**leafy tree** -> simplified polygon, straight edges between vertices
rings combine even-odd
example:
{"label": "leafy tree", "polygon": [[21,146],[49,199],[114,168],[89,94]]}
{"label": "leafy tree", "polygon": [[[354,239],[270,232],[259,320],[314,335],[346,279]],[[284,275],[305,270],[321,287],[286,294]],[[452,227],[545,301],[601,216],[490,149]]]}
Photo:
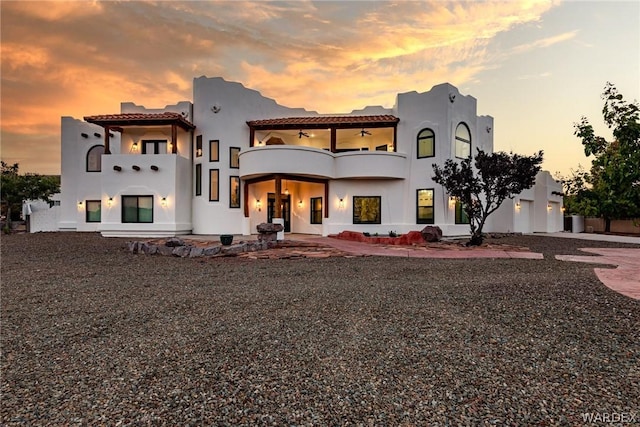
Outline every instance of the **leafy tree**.
{"label": "leafy tree", "polygon": [[628,103],[612,84],[608,82],[602,95],[605,102],[602,112],[605,124],[612,130],[614,140],[610,142],[600,136],[595,135],[593,128],[586,117],[582,117],[580,122],[574,124],[574,135],[581,139],[584,149],[585,155],[594,157],[590,172],[585,179],[591,186],[583,195],[583,214],[605,218],[605,232],[610,231],[611,219],[634,218],[640,217],[640,108],[636,102]]}
{"label": "leafy tree", "polygon": [[19,163],[9,165],[3,161],[1,163],[1,179],[0,183],[1,201],[6,208],[6,221],[5,232],[10,232],[11,228],[11,215],[13,209],[18,209],[24,200],[38,200],[50,201],[50,196],[58,192],[60,187],[58,182],[55,178],[31,173],[19,175]]}
{"label": "leafy tree", "polygon": [[579,214],[592,216],[596,212],[590,197],[592,190],[589,184],[590,176],[583,166],[579,165],[577,169],[571,169],[569,175],[562,175],[557,171],[554,178],[562,183],[563,189],[563,204],[566,214]]}
{"label": "leafy tree", "polygon": [[518,194],[534,185],[536,175],[541,169],[540,165],[543,159],[543,151],[531,156],[522,156],[517,154],[501,152],[486,153],[478,148],[473,167],[471,158],[458,162],[448,158],[443,167],[433,164],[434,172],[433,180],[437,183],[442,185],[450,195],[457,198],[462,204],[465,212],[470,220],[471,239],[466,245],[481,245],[483,240],[482,231],[488,216],[499,208],[504,200]]}

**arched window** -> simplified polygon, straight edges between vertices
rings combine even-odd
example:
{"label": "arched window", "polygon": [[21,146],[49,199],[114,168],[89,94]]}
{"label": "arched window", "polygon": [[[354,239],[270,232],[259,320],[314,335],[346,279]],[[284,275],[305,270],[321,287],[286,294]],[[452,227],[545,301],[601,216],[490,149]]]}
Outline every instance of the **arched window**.
{"label": "arched window", "polygon": [[434,132],[430,129],[427,128],[420,131],[417,136],[417,158],[422,158],[431,157],[435,156],[435,136]]}
{"label": "arched window", "polygon": [[101,157],[104,153],[105,150],[103,145],[96,145],[89,149],[86,159],[86,172],[101,172]]}
{"label": "arched window", "polygon": [[457,126],[455,134],[455,157],[460,158],[469,158],[471,155],[471,137],[470,132],[468,127],[465,123],[461,122]]}

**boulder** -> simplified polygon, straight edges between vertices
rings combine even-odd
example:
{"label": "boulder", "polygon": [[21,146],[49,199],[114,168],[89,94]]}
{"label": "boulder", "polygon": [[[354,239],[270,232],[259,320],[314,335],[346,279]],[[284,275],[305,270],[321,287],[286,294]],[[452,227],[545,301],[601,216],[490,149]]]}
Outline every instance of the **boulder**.
{"label": "boulder", "polygon": [[173,238],[168,239],[165,244],[168,247],[177,247],[184,246],[185,242],[181,239],[176,237],[171,237]]}
{"label": "boulder", "polygon": [[263,233],[276,233],[282,231],[284,228],[282,224],[266,223],[262,223],[257,225],[257,231],[262,234]]}
{"label": "boulder", "polygon": [[427,242],[439,242],[442,238],[442,230],[437,226],[426,226],[420,232],[423,238]]}

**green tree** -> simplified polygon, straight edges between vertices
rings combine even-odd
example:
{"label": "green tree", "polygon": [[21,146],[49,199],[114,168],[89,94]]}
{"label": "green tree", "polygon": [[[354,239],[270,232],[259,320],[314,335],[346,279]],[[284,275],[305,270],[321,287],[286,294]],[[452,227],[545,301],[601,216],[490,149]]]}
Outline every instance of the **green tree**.
{"label": "green tree", "polygon": [[2,160],[1,165],[0,188],[1,200],[2,204],[6,209],[6,221],[5,232],[11,232],[11,218],[12,210],[19,209],[24,200],[38,200],[50,201],[50,197],[54,194],[58,192],[60,187],[58,181],[53,177],[29,173],[20,176],[18,162],[10,166]]}
{"label": "green tree", "polygon": [[587,156],[594,156],[590,172],[585,178],[591,187],[582,194],[582,213],[586,215],[599,216],[605,218],[605,232],[610,231],[611,219],[636,218],[640,216],[640,109],[637,102],[630,103],[624,100],[623,95],[619,93],[614,85],[608,82],[601,97],[605,100],[602,112],[605,124],[612,130],[614,140],[608,141],[603,137],[596,135],[587,118],[583,116],[579,122],[574,124],[574,135],[580,138]]}
{"label": "green tree", "polygon": [[467,245],[481,245],[483,240],[482,231],[488,216],[497,210],[505,199],[512,197],[534,185],[536,174],[540,171],[543,158],[542,150],[532,156],[524,156],[512,153],[498,152],[486,153],[478,148],[473,167],[471,157],[460,162],[449,159],[445,162],[444,167],[433,165],[434,173],[433,180],[444,187],[448,194],[459,199],[470,221],[471,238]]}

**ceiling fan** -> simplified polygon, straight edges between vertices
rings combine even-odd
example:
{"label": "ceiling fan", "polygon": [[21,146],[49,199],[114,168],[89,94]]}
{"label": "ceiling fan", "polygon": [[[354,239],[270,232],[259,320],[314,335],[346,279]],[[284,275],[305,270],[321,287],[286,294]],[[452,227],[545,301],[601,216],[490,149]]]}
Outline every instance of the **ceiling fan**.
{"label": "ceiling fan", "polygon": [[303,136],[305,137],[309,137],[309,134],[306,133],[301,130],[300,130],[298,134],[299,135],[299,139],[303,137]]}
{"label": "ceiling fan", "polygon": [[370,136],[371,134],[370,132],[363,128],[363,129],[355,135],[360,134],[361,137],[365,137],[363,136],[368,135]]}

